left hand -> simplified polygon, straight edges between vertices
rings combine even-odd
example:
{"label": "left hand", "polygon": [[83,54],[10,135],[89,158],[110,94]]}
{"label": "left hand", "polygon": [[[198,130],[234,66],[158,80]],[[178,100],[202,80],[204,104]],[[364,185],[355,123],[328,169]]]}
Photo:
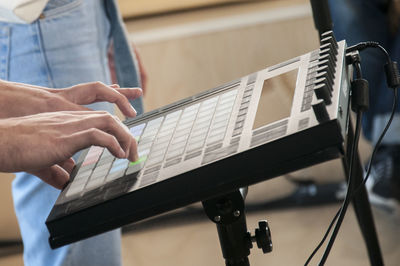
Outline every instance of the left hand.
{"label": "left hand", "polygon": [[81,105],[91,104],[95,102],[104,101],[115,103],[119,108],[123,114],[129,117],[136,117],[136,112],[129,103],[128,99],[134,99],[142,95],[141,89],[137,88],[121,88],[117,85],[108,86],[100,82],[94,82],[81,84],[63,89],[52,89],[26,84],[10,82],[0,80],[0,118],[18,117],[23,116],[46,112],[67,111],[88,111],[89,109]]}

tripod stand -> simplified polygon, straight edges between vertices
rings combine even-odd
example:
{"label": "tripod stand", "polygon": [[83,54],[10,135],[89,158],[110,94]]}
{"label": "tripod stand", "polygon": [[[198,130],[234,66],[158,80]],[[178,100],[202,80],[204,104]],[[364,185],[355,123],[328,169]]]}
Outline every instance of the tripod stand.
{"label": "tripod stand", "polygon": [[244,209],[244,203],[245,193],[242,194],[239,190],[233,192],[211,199],[202,202],[205,211],[210,220],[216,223],[219,239],[224,259],[225,257],[226,266],[249,266],[250,264],[248,258],[250,250],[253,246],[252,242],[256,242],[258,247],[262,249],[264,253],[272,252],[272,243],[270,230],[267,221],[259,221],[259,227],[255,231],[255,235],[253,236],[247,231],[246,220]]}

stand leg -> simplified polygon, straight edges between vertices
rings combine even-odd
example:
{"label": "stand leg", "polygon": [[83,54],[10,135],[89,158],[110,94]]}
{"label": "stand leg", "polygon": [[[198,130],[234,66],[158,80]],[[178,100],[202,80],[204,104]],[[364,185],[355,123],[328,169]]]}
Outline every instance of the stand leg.
{"label": "stand leg", "polygon": [[208,217],[216,224],[222,252],[227,266],[250,266],[248,256],[250,253],[251,243],[250,241],[250,246],[247,240],[246,242],[247,232],[247,228],[244,210],[244,200],[241,193],[239,191],[235,191],[226,195],[212,199],[203,202],[204,209]]}
{"label": "stand leg", "polygon": [[[373,217],[368,197],[366,190],[364,186],[361,190],[356,196],[353,201],[354,210],[365,242],[367,247],[369,258],[371,265],[384,265],[382,256],[376,231]],[[355,180],[354,181],[350,191],[354,191],[363,181],[363,169],[361,161],[359,155],[358,149],[357,149],[354,163],[356,164],[354,175]],[[343,159],[343,164],[346,176],[348,179],[349,167],[349,163],[350,159],[348,155],[348,151],[350,151],[354,138],[353,126],[350,119],[349,127],[347,149],[345,155]]]}
{"label": "stand leg", "polygon": [[210,220],[216,224],[221,247],[226,266],[250,266],[248,257],[250,254],[250,250],[253,246],[252,242],[256,242],[258,248],[262,249],[264,254],[272,251],[272,242],[270,229],[267,220],[259,221],[259,226],[255,231],[255,235],[253,236],[247,231],[246,218],[244,208],[244,199],[247,193],[247,187],[216,198],[206,200],[202,202],[204,210]]}
{"label": "stand leg", "polygon": [[217,229],[223,254],[226,262],[226,266],[250,266],[248,255],[250,255],[250,250],[248,246],[246,246],[245,238],[247,230],[245,218],[243,214],[239,219],[231,224],[225,226],[217,223]]}

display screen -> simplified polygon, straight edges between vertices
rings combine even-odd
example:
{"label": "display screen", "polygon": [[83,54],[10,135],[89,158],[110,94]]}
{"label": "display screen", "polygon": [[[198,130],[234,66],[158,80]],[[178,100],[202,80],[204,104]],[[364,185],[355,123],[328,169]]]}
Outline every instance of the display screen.
{"label": "display screen", "polygon": [[290,116],[291,108],[295,90],[296,86],[296,82],[298,73],[298,68],[289,71],[265,80],[264,81],[260,98],[253,127],[255,129]]}

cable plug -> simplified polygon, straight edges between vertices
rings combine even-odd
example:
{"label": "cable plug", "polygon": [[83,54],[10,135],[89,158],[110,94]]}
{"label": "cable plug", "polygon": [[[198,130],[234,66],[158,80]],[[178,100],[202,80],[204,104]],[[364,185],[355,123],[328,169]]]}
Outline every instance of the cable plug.
{"label": "cable plug", "polygon": [[386,62],[391,62],[391,59],[386,49],[381,45],[377,42],[372,41],[369,41],[365,42],[361,42],[355,45],[351,46],[346,49],[347,54],[348,53],[356,51],[360,51],[360,52],[367,48],[376,48],[380,50],[382,52],[386,59]]}
{"label": "cable plug", "polygon": [[369,84],[367,80],[365,79],[359,78],[352,81],[351,86],[352,90],[351,103],[352,109],[354,112],[363,111],[367,110],[369,107]]}
{"label": "cable plug", "polygon": [[384,66],[385,73],[388,87],[393,89],[397,89],[400,85],[400,76],[397,63],[396,61],[391,61],[387,63]]}
{"label": "cable plug", "polygon": [[351,52],[356,51],[356,50],[361,51],[369,47],[378,47],[379,45],[379,43],[377,42],[369,41],[367,42],[361,42],[355,45],[348,47],[346,50],[347,53]]}

